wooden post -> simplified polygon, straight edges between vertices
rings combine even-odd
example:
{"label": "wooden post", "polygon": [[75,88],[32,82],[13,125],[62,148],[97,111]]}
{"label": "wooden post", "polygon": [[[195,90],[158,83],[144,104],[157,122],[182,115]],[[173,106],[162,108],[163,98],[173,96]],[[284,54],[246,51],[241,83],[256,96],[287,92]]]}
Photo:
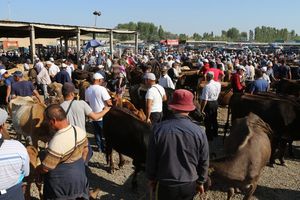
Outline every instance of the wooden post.
{"label": "wooden post", "polygon": [[110,47],[111,57],[113,60],[113,30],[111,30],[110,33]]}
{"label": "wooden post", "polygon": [[63,51],[63,37],[60,37],[60,53],[64,52]]}
{"label": "wooden post", "polygon": [[65,48],[65,55],[67,58],[68,48],[68,37],[66,36],[64,36]]}
{"label": "wooden post", "polygon": [[138,32],[136,32],[135,35],[135,54],[138,54]]}
{"label": "wooden post", "polygon": [[33,25],[31,25],[30,30],[30,38],[31,54],[31,58],[33,64],[34,61],[34,55],[36,54],[35,49],[35,30]]}
{"label": "wooden post", "polygon": [[78,26],[77,35],[77,66],[79,66],[80,62],[80,48],[81,50],[80,45],[80,29]]}

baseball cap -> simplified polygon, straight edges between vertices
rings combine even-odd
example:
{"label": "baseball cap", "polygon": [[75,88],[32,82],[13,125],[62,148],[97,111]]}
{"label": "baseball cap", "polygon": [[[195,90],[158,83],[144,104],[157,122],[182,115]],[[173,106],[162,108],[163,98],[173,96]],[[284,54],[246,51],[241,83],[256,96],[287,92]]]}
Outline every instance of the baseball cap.
{"label": "baseball cap", "polygon": [[0,69],[0,76],[3,76],[7,71],[8,70],[2,69]]}
{"label": "baseball cap", "polygon": [[143,78],[146,79],[155,81],[156,79],[155,75],[152,73],[146,73]]}
{"label": "baseball cap", "polygon": [[22,75],[24,74],[20,71],[15,71],[13,74],[13,76],[20,77],[24,76]]}
{"label": "baseball cap", "polygon": [[79,90],[75,88],[74,84],[68,82],[64,83],[64,84],[62,88],[62,92],[64,95],[68,94],[72,92],[77,93],[79,92]]}
{"label": "baseball cap", "polygon": [[95,73],[93,76],[94,81],[95,80],[104,79],[104,77],[99,73]]}

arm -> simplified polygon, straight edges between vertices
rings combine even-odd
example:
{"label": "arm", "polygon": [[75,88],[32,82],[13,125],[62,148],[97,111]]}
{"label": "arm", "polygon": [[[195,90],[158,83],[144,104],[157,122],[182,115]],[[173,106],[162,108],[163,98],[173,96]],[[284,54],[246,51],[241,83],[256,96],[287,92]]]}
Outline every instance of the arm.
{"label": "arm", "polygon": [[99,118],[103,118],[106,113],[110,110],[110,107],[104,107],[104,109],[100,112],[96,113],[92,112],[89,114],[88,113],[88,117],[95,121],[101,119]]}
{"label": "arm", "polygon": [[42,102],[40,98],[40,96],[37,90],[33,90],[33,96],[35,96],[38,100],[41,104]]}
{"label": "arm", "polygon": [[200,104],[201,109],[200,107],[200,109],[201,113],[205,113],[204,110],[206,106],[207,102],[207,100],[205,100],[201,99]]}
{"label": "arm", "polygon": [[11,85],[9,85],[7,86],[6,95],[6,103],[9,103],[9,97],[11,93]]}
{"label": "arm", "polygon": [[89,150],[88,145],[88,141],[87,137],[85,143],[84,141],[84,146],[82,152],[82,157],[85,162],[87,159]]}
{"label": "arm", "polygon": [[146,122],[150,122],[150,116],[152,107],[153,101],[152,99],[146,99],[146,110],[145,108],[146,114],[145,112],[146,116]]}
{"label": "arm", "polygon": [[197,182],[196,180],[198,186],[197,187],[197,192],[201,193],[200,194],[204,193],[204,189],[203,185],[207,180],[208,175],[209,159],[209,148],[208,144],[207,137],[205,137],[205,134],[202,134],[203,138],[202,136],[201,143],[203,143],[199,146],[201,147],[199,154],[199,160],[197,168],[198,178]]}

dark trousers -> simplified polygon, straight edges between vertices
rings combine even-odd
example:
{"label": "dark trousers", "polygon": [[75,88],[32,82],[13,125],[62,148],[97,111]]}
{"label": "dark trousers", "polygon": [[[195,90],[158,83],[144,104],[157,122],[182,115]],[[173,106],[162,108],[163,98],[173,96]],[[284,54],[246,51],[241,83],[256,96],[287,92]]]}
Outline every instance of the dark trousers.
{"label": "dark trousers", "polygon": [[102,135],[103,125],[103,121],[94,121],[92,122],[94,127],[94,132],[96,143],[98,147],[99,152],[105,152],[105,148],[103,134]]}
{"label": "dark trousers", "polygon": [[157,194],[156,195],[158,200],[166,200],[170,199],[175,200],[192,200],[196,194],[196,182],[188,182],[190,183],[185,183],[173,185],[165,185],[161,183],[158,184]]}
{"label": "dark trousers", "polygon": [[162,121],[163,113],[161,112],[153,112],[150,114],[150,118],[152,125],[153,125]]}
{"label": "dark trousers", "polygon": [[206,130],[206,133],[208,140],[212,140],[214,136],[218,136],[218,127],[217,116],[218,102],[216,101],[208,101],[205,107],[204,111],[206,115],[205,118],[204,122]]}
{"label": "dark trousers", "polygon": [[1,200],[24,200],[24,196],[22,188],[22,184],[20,184],[22,183],[18,184],[10,188],[5,191],[7,193],[3,194],[1,192],[0,199]]}

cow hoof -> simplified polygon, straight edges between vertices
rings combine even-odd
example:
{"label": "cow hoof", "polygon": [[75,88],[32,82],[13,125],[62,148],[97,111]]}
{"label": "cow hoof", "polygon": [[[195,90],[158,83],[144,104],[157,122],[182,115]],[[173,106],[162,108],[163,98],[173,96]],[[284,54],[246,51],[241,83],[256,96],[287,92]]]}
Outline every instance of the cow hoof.
{"label": "cow hoof", "polygon": [[274,168],[274,163],[269,163],[266,165],[272,168]]}
{"label": "cow hoof", "polygon": [[285,162],[282,162],[281,165],[285,167],[289,167],[288,166]]}

